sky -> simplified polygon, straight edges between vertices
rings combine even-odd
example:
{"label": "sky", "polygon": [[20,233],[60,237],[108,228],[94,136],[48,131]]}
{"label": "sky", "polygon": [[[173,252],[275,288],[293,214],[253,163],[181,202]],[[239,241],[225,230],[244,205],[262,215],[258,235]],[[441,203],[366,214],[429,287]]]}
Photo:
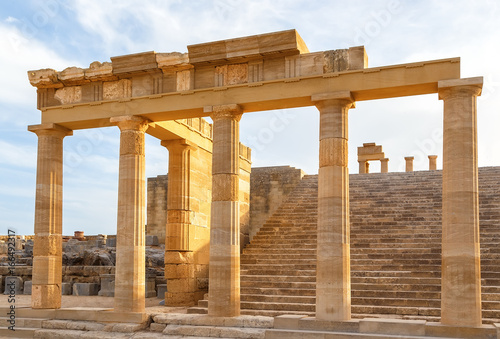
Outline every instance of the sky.
{"label": "sky", "polygon": [[[0,0],[0,200],[0,235],[12,230],[19,234],[33,234],[36,174],[37,138],[27,130],[27,126],[40,123],[40,113],[36,108],[36,89],[30,86],[26,71],[49,68],[60,71],[71,66],[86,68],[94,61],[110,61],[110,57],[153,50],[157,52],[187,52],[187,45],[296,28],[311,52],[365,45],[369,59],[369,68],[453,57],[461,57],[461,77],[484,76],[483,94],[478,99],[478,128],[479,166],[500,166],[499,108],[500,104],[500,69],[497,64],[500,51],[500,6],[496,0],[413,1],[409,0],[254,0],[191,0],[71,0]],[[118,127],[80,130],[64,140],[63,234],[72,235],[74,231],[81,230],[88,234],[116,234],[119,139]],[[383,147],[391,171],[404,171],[404,156],[415,156],[414,170],[427,170],[428,164],[427,155],[438,154],[438,168],[442,168],[442,101],[433,95],[360,102],[349,113],[349,173],[358,173],[357,147],[367,142],[375,142]],[[240,125],[240,140],[252,148],[253,167],[288,165],[302,169],[308,174],[317,174],[319,146],[319,113],[315,107],[244,114]],[[169,152],[154,138],[146,136],[146,176],[150,177],[167,174]],[[380,171],[380,165],[373,161],[370,171]]]}

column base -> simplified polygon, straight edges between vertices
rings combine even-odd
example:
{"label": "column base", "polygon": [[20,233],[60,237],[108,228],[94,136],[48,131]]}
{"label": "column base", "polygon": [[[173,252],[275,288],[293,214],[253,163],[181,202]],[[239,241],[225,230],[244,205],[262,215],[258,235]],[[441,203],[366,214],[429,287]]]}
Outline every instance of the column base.
{"label": "column base", "polygon": [[33,309],[57,309],[61,308],[61,284],[52,284],[50,285],[32,285],[31,305]]}

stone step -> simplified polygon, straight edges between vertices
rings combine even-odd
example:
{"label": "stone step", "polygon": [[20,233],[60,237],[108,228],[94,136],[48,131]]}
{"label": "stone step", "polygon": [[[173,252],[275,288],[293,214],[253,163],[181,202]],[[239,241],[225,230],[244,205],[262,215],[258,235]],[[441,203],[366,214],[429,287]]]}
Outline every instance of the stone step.
{"label": "stone step", "polygon": [[0,338],[34,338],[36,329],[37,330],[39,330],[39,328],[19,328],[15,327],[15,331],[10,330],[6,327],[0,326]]}
{"label": "stone step", "polygon": [[291,311],[298,311],[315,312],[315,304],[291,303],[255,302],[241,301],[241,308],[244,309],[268,310],[273,310],[278,311],[282,310]]}
{"label": "stone step", "polygon": [[316,266],[316,258],[300,259],[290,259],[285,256],[285,257],[277,259],[278,258],[262,258],[256,257],[252,258],[248,258],[246,255],[245,258],[240,260],[241,267],[245,266],[246,267],[250,266],[277,265],[281,266],[282,265],[307,265]]}
{"label": "stone step", "polygon": [[[16,315],[15,322],[15,326],[16,330],[19,328],[41,328],[42,326],[42,322],[47,319],[41,318],[32,318],[20,317]],[[6,327],[11,326],[9,317],[0,317],[0,327]]]}
{"label": "stone step", "polygon": [[315,274],[316,267],[316,263],[298,263],[296,264],[240,264],[240,269],[243,270],[255,271],[258,270],[265,270],[263,271],[272,270],[278,272],[282,270],[284,271],[293,270],[310,270]]}
{"label": "stone step", "polygon": [[294,276],[282,275],[245,275],[241,274],[241,280],[242,282],[246,281],[259,282],[259,285],[261,285],[261,282],[267,281],[280,282],[285,282],[289,281],[298,282],[316,282],[316,275],[310,276],[304,276],[298,275]]}
{"label": "stone step", "polygon": [[362,283],[352,283],[351,286],[352,291],[362,291],[371,290],[383,293],[383,291],[403,291],[426,292],[441,292],[441,285],[439,284],[386,284]]}
{"label": "stone step", "polygon": [[295,288],[281,288],[283,287],[268,288],[260,287],[260,284],[259,287],[247,287],[241,286],[240,291],[241,295],[259,295],[263,296],[270,295],[278,295],[291,296],[295,295],[304,296],[311,296],[316,297],[316,290],[313,288],[309,289],[301,288],[303,289]]}
{"label": "stone step", "polygon": [[289,295],[285,296],[281,295],[267,295],[245,294],[241,293],[241,301],[248,302],[254,302],[277,303],[284,303],[291,304],[295,303],[304,304],[310,304],[314,305],[316,301],[316,297],[314,296]]}
{"label": "stone step", "polygon": [[288,260],[307,260],[307,261],[311,260],[316,261],[316,253],[315,251],[310,254],[286,254],[276,253],[272,254],[266,253],[251,253],[244,252],[244,255],[241,256],[241,263],[244,260],[252,261],[254,260],[263,261]]}
{"label": "stone step", "polygon": [[[310,282],[302,282],[292,281],[285,279],[282,281],[277,281],[274,279],[273,281],[267,280],[254,280],[250,279],[246,280],[241,278],[240,284],[241,288],[247,288],[256,287],[264,289],[289,289],[300,290],[304,289],[308,290],[313,289],[314,291],[316,286],[315,281]],[[256,281],[258,281],[258,285],[256,285]]]}
{"label": "stone step", "polygon": [[[333,338],[338,339],[389,339],[393,338],[406,339],[421,339],[423,336],[401,335],[375,334],[359,333],[337,331],[333,332],[332,331],[310,330],[298,330],[276,329],[268,330],[266,334],[266,339],[313,339],[311,338],[320,339],[329,339]],[[450,339],[452,338],[440,337],[432,337],[435,339]]]}

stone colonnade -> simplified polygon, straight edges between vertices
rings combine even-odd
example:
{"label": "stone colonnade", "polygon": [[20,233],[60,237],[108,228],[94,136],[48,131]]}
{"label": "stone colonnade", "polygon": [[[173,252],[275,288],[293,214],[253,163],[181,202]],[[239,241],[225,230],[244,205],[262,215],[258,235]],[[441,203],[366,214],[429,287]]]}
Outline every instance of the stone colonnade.
{"label": "stone colonnade", "polygon": [[[476,97],[481,94],[482,78],[453,80],[438,81],[439,96],[444,102],[443,180],[442,301],[441,315],[443,324],[461,326],[481,326],[481,297],[478,205]],[[318,239],[316,315],[317,319],[334,321],[349,320],[351,316],[349,214],[348,147],[348,111],[355,103],[350,91],[314,95],[311,99],[320,112],[320,157],[318,207]],[[209,302],[209,314],[215,316],[238,316],[240,311],[239,224],[238,180],[239,166],[239,123],[243,109],[237,105],[212,106],[204,111],[213,118],[213,159]],[[140,117],[117,117],[110,121],[120,128],[120,166],[115,311],[144,312],[144,217],[145,213],[144,134],[150,122]],[[39,137],[35,223],[35,237],[32,308],[59,308],[61,304],[62,208],[62,140],[72,131],[54,124],[42,124],[28,128]],[[187,171],[171,167],[177,182],[168,222],[176,232],[167,236],[174,249],[183,250],[185,234],[188,227],[187,216],[189,191],[184,184]],[[163,144],[184,163],[188,144]]]}

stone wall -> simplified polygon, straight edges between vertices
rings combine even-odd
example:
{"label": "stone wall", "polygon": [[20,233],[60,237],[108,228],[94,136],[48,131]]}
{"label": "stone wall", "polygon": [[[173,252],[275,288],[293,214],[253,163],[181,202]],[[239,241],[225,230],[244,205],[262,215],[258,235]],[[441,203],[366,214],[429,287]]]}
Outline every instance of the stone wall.
{"label": "stone wall", "polygon": [[300,181],[305,174],[301,169],[297,169],[289,166],[279,166],[277,167],[268,167],[252,168],[250,184],[250,213],[249,236],[250,241],[263,224],[276,210]]}

